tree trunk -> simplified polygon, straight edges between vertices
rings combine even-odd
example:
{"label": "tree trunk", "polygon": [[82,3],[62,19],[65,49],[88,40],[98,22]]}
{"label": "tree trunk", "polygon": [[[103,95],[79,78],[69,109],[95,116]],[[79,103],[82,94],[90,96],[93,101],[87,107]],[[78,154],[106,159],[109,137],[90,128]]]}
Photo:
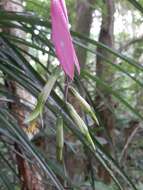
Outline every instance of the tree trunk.
{"label": "tree trunk", "polygon": [[[93,9],[92,5],[94,5],[95,1],[96,0],[88,0],[84,1],[82,0],[78,0],[77,3],[76,7],[77,11],[76,12],[76,16],[77,20],[76,21],[75,31],[77,31],[77,32],[85,35],[88,36],[90,35],[90,32],[92,21],[93,20],[92,17],[94,9]],[[86,63],[87,55],[87,51],[81,47],[78,47],[77,50],[77,54],[81,67],[84,68]],[[85,41],[84,44],[86,46],[88,45]]]}
{"label": "tree trunk", "polygon": [[[44,188],[42,184],[41,183],[41,177],[38,171],[35,166],[30,166],[29,163],[18,154],[15,155],[17,163],[17,167],[21,184],[21,190],[44,190]],[[11,92],[19,98],[31,100],[33,103],[33,97],[27,92],[26,92],[24,88],[23,88],[14,81],[8,80],[5,81],[6,86],[10,92]],[[13,113],[18,122],[20,128],[21,127],[23,129],[30,126],[26,126],[24,123],[25,116],[27,111],[22,107],[17,104],[17,102],[13,102],[15,103],[9,103],[9,107]],[[23,10],[22,1],[20,0],[10,1],[12,0],[3,0],[1,4],[2,5],[1,8],[6,11],[17,12],[23,12]],[[25,37],[25,33],[23,31],[16,29],[13,28],[11,29],[6,28],[2,30],[11,35],[17,36],[21,38],[23,38]],[[18,153],[23,154],[23,153],[19,147],[19,145],[15,143],[15,148]]]}
{"label": "tree trunk", "polygon": [[[99,109],[99,113],[102,123],[105,128],[105,132],[99,132],[98,135],[103,137],[107,139],[108,143],[110,141],[111,143],[106,144],[105,149],[109,152],[111,153],[111,145],[114,144],[114,132],[113,134],[115,124],[114,117],[106,103],[110,106],[111,110],[113,108],[113,104],[112,100],[111,95],[107,92],[99,85],[97,85],[97,91],[98,93],[96,97],[96,104]],[[102,11],[102,21],[101,28],[99,36],[99,42],[103,43],[111,48],[113,48],[114,40],[114,35],[113,31],[114,23],[114,0],[104,0],[104,5]],[[96,75],[102,80],[110,85],[112,82],[114,73],[113,72],[111,66],[110,66],[98,55],[97,54],[96,65]],[[98,170],[99,177],[103,179],[105,183],[110,183],[111,179],[108,173],[100,166]],[[101,54],[106,58],[113,62],[113,58],[110,53],[109,53],[105,50],[99,47],[98,46],[97,51],[97,52]],[[110,139],[106,135],[108,132]]]}

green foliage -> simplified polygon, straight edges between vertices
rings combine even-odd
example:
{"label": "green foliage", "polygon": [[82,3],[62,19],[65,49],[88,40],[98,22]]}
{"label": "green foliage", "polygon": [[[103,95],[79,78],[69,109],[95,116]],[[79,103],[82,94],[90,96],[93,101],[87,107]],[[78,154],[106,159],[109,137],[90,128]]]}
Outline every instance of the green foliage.
{"label": "green foliage", "polygon": [[35,108],[31,114],[30,114],[28,118],[26,118],[25,123],[29,123],[35,120],[35,118],[36,120],[38,116],[42,116],[43,109],[46,102],[51,92],[51,91],[53,88],[58,77],[58,73],[56,71],[50,78],[42,90],[38,96],[37,103],[36,107]]}
{"label": "green foliage", "polygon": [[[127,111],[140,121],[142,121],[143,117],[141,113],[132,102],[135,101],[131,94],[129,97],[128,92],[135,91],[136,87],[143,88],[142,79],[133,75],[136,71],[138,75],[142,73],[143,67],[134,59],[124,55],[94,40],[76,32],[72,31],[75,44],[83,48],[88,52],[94,55],[97,46],[108,52],[122,63],[121,65],[112,63],[112,62],[102,55],[100,55],[107,65],[108,63],[113,70],[119,76],[112,86],[106,83],[91,72],[86,70],[82,70],[80,78],[76,75],[74,83],[78,89],[79,85],[84,89],[88,104],[92,111],[92,117],[95,109],[100,127],[93,129],[89,123],[78,115],[78,119],[75,119],[70,112],[66,102],[62,97],[64,96],[63,79],[63,72],[61,77],[57,75],[53,77],[53,68],[55,68],[55,55],[53,46],[49,37],[50,31],[49,12],[49,1],[43,1],[43,5],[40,1],[28,1],[26,7],[27,10],[37,12],[33,15],[29,15],[27,12],[23,14],[16,13],[0,12],[0,28],[15,28],[20,29],[25,32],[26,36],[25,39],[13,36],[4,32],[0,32],[0,41],[2,45],[0,52],[0,71],[5,74],[2,76],[3,80],[10,80],[14,81],[25,89],[29,93],[37,99],[37,105],[32,115],[27,120],[28,123],[42,113],[44,105],[46,110],[53,114],[55,120],[61,114],[66,129],[71,132],[74,136],[90,154],[93,160],[97,160],[108,172],[114,181],[116,183],[111,187],[95,180],[93,174],[92,177],[95,182],[97,190],[100,189],[122,189],[129,185],[131,189],[137,189],[132,176],[128,177],[129,173],[124,171],[118,161],[118,159],[113,159],[111,155],[103,148],[102,144],[96,135],[96,131],[104,129],[98,115],[94,101],[94,96],[91,95],[91,89],[95,90],[95,85],[98,84],[109,94],[114,97],[121,107],[118,111],[112,110],[116,118],[120,119],[121,111]],[[43,178],[43,184],[50,179],[48,186],[51,182],[57,189],[64,189],[62,181],[67,182],[72,189],[81,189],[82,185],[80,187],[77,183],[73,183],[66,174],[64,166],[54,161],[34,145],[34,141],[29,140],[23,130],[19,127],[17,119],[14,117],[12,112],[5,105],[0,108],[0,135],[6,138],[2,138],[0,150],[2,150],[3,155],[0,152],[0,158],[1,172],[0,176],[1,182],[7,189],[19,189],[19,181],[16,169],[16,162],[12,163],[9,159],[9,151],[11,148],[11,144],[16,143],[19,145],[23,152],[22,156],[26,159],[28,163],[32,165],[32,157],[36,163],[41,172],[40,174],[44,173]],[[23,104],[29,100],[18,101],[20,97],[7,89],[3,82],[1,84],[0,93],[1,97],[5,97],[8,101],[13,102],[18,105],[20,103],[21,106],[26,107],[27,112],[31,111],[31,106]],[[37,55],[39,51],[51,58],[50,61],[51,66],[49,67],[42,62]],[[58,144],[63,149],[63,143],[65,143],[70,151],[71,149],[67,141],[62,139]],[[46,129],[42,134],[42,128],[38,135],[42,135],[47,139]],[[79,121],[82,121],[82,126],[83,128],[78,129]],[[88,41],[89,47],[84,46],[84,41]],[[85,116],[89,117],[89,111],[88,113],[83,109]],[[55,136],[56,131],[53,126],[51,130]],[[45,123],[45,129],[50,128],[49,124]],[[143,147],[141,141],[137,143],[139,147]],[[70,1],[67,3],[73,7],[74,3]],[[73,153],[77,156],[77,154],[72,146]],[[60,161],[61,159],[62,150],[60,148]],[[38,32],[38,35],[34,32],[35,28]],[[87,84],[88,88],[84,88],[84,84]],[[39,71],[38,67],[42,68],[42,72]],[[127,88],[126,91],[122,91],[122,88]],[[96,164],[92,163],[92,167],[94,168]],[[31,59],[34,63],[34,67],[31,63]],[[139,188],[143,188],[141,182]],[[7,105],[7,100],[3,102]],[[12,183],[14,177],[14,180],[15,184]],[[48,10],[44,10],[46,6]],[[89,182],[87,186],[91,186]],[[141,11],[140,7],[136,6]],[[48,76],[48,83],[46,83],[47,79]],[[15,154],[14,150],[12,150],[14,155]],[[70,17],[73,19],[74,15]],[[57,145],[52,144],[53,147]],[[130,83],[130,86],[126,85]]]}

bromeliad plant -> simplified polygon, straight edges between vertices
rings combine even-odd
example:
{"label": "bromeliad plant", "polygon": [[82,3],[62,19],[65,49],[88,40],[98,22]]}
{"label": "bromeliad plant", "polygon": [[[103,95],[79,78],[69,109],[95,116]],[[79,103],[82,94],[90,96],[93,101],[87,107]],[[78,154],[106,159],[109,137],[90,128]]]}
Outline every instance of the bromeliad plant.
{"label": "bromeliad plant", "polygon": [[[79,74],[80,72],[80,68],[79,64],[74,47],[72,42],[72,38],[70,34],[69,28],[69,24],[66,6],[64,0],[52,0],[51,3],[51,13],[52,35],[52,40],[55,48],[56,54],[59,60],[60,64],[64,71],[66,75],[66,77],[69,77],[72,81],[74,77],[74,68],[76,64],[76,66]],[[59,74],[59,70],[56,70],[51,77],[43,89],[38,98],[36,107],[35,108],[31,114],[26,120],[25,123],[32,122],[40,115],[41,117],[43,110],[43,108],[57,79]],[[95,151],[95,146],[93,141],[88,130],[88,128],[84,122],[80,117],[74,108],[70,103],[67,103],[67,99],[68,87],[66,87],[65,94],[66,92],[65,99],[66,103],[69,113],[71,117],[75,122],[77,126],[81,132],[85,137],[87,141],[91,146]],[[89,104],[78,94],[74,88],[70,88],[72,93],[73,93],[81,105],[84,109],[86,111],[91,114],[92,118],[99,124],[94,112],[91,108]],[[64,143],[63,142],[62,137],[57,140],[57,142],[60,144],[56,146],[59,151],[60,148],[60,156],[59,160],[63,159],[62,158],[61,153],[63,146],[60,145]],[[58,127],[57,133],[58,131],[58,133],[57,137],[62,136],[59,134],[63,134],[63,127]],[[62,125],[61,123],[60,126]]]}
{"label": "bromeliad plant", "polygon": [[[123,180],[133,189],[137,190],[130,178],[125,174],[118,164],[103,148],[96,138],[95,134],[90,127],[88,127],[71,104],[67,103],[67,99],[63,100],[54,90],[54,86],[62,88],[57,79],[59,78],[59,70],[50,74],[48,82],[42,78],[39,72],[29,63],[25,57],[27,56],[41,66],[46,73],[51,73],[39,60],[36,56],[24,50],[20,45],[24,45],[28,48],[32,48],[36,51],[40,50],[45,53],[55,57],[54,50],[62,68],[69,79],[73,82],[74,76],[74,69],[75,65],[80,74],[80,69],[70,34],[67,12],[64,0],[51,0],[51,22],[42,20],[38,17],[27,14],[18,13],[0,12],[0,28],[17,28],[30,34],[34,39],[32,43],[27,40],[1,32],[0,40],[1,44],[0,55],[0,69],[4,74],[3,78],[7,77],[12,80],[15,81],[27,90],[31,94],[37,98],[37,104],[35,108],[28,118],[26,118],[25,123],[29,123],[37,119],[38,116],[42,115],[44,106],[49,110],[57,117],[60,117],[57,121],[57,158],[61,163],[63,158],[64,134],[63,135],[64,126],[71,130],[74,135],[80,140],[86,149],[90,152],[91,156],[99,161],[109,173],[120,190],[123,189]],[[23,151],[24,157],[31,164],[31,158],[34,158],[38,166],[51,180],[57,189],[64,189],[62,181],[66,181],[70,185],[71,189],[81,189],[77,184],[72,184],[63,171],[59,170],[59,167],[49,159],[45,159],[45,155],[40,152],[27,137],[21,128],[18,126],[17,121],[9,110],[4,108],[0,108],[0,135],[5,137],[11,141],[18,144]],[[93,46],[99,46],[115,56],[123,60],[134,68],[140,71],[143,71],[142,67],[133,60],[120,54],[113,50],[94,40],[72,31],[73,36],[79,39],[75,42],[81,47],[82,47],[93,54],[93,50],[86,47],[81,43],[79,43],[79,40],[86,41]],[[100,79],[86,71],[82,71],[80,77],[90,82],[95,82],[99,84],[107,91],[115,97],[133,113],[142,120],[142,115],[134,108],[130,105],[111,87]],[[90,105],[86,102],[76,90],[70,87],[70,90],[78,101],[82,109],[86,114],[90,115],[93,120],[98,123],[94,110],[94,106],[92,103],[92,99],[88,93]],[[0,162],[2,166],[4,162],[7,168],[17,179],[17,172],[10,161],[5,154],[0,154]],[[4,83],[0,89],[2,96],[7,97],[7,101],[17,102],[18,97],[6,90]],[[132,78],[138,85],[143,86],[140,82],[123,69],[111,63],[110,60],[106,60],[106,58],[102,57],[105,60],[119,71]],[[5,180],[7,176],[2,170],[2,176],[0,173],[0,178],[8,189],[14,189],[10,180]],[[47,37],[47,33],[50,29],[52,33],[52,41],[55,48],[54,49]],[[39,30],[39,35],[37,35],[32,31],[38,26],[45,29]],[[5,148],[9,150],[8,142],[1,141],[1,143]],[[44,48],[45,46],[50,48],[53,51],[48,51]],[[91,176],[92,179],[95,180],[94,176]]]}

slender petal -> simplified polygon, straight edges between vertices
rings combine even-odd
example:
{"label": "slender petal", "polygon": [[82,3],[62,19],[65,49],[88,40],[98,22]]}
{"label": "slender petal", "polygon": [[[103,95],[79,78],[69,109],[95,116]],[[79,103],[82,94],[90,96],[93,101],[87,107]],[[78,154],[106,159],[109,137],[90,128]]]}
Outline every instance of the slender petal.
{"label": "slender petal", "polygon": [[56,54],[65,73],[72,79],[73,79],[74,75],[74,66],[76,65],[78,71],[80,74],[80,68],[76,54],[74,48],[72,41],[71,35],[70,35],[68,18],[67,13],[66,5],[64,0],[51,0],[51,11],[52,29],[52,38],[54,46],[55,46]]}

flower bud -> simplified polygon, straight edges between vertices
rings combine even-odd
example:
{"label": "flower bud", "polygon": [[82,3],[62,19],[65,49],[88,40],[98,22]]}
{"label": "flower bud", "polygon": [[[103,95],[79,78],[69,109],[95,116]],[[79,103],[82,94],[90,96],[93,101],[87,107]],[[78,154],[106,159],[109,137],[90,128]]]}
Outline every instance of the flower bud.
{"label": "flower bud", "polygon": [[57,120],[56,125],[57,129],[56,134],[56,145],[57,159],[59,162],[62,162],[63,158],[63,153],[64,141],[63,126],[63,121],[62,117],[58,117]]}
{"label": "flower bud", "polygon": [[79,128],[80,130],[86,138],[88,142],[89,144],[90,142],[90,144],[93,148],[94,150],[95,148],[95,146],[93,141],[89,133],[88,128],[82,119],[78,114],[74,108],[70,103],[67,103],[67,106],[70,114],[72,118]]}
{"label": "flower bud", "polygon": [[72,93],[78,101],[80,105],[86,113],[90,114],[93,120],[99,125],[99,123],[95,114],[91,107],[83,97],[72,87],[69,88]]}

